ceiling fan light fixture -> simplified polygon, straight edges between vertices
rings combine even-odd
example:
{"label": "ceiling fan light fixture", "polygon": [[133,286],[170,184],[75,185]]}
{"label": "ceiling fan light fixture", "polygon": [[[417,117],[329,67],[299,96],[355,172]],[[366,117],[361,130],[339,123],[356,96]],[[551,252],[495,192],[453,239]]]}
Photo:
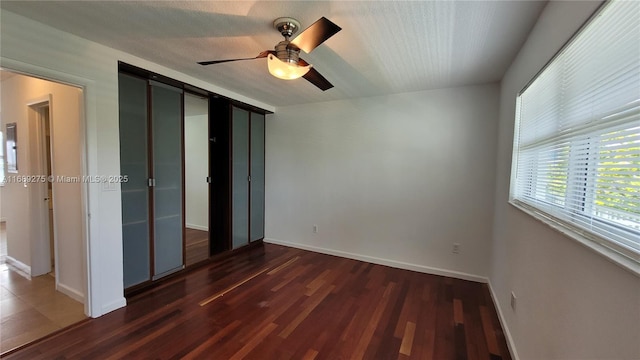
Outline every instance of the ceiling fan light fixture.
{"label": "ceiling fan light fixture", "polygon": [[285,80],[290,80],[297,79],[303,76],[311,69],[312,65],[310,64],[307,66],[298,66],[300,65],[285,62],[279,59],[272,54],[269,54],[267,59],[268,67],[269,72],[275,77]]}

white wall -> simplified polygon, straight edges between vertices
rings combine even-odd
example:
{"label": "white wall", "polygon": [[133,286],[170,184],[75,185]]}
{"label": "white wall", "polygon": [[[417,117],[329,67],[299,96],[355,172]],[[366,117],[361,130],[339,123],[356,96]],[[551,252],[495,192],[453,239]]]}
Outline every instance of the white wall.
{"label": "white wall", "polygon": [[[4,157],[6,152],[5,133],[5,129],[4,124],[2,121],[3,118],[1,110],[1,105],[0,106],[0,132],[2,132],[2,139],[0,139],[0,153],[1,151]],[[4,218],[1,203],[2,205],[2,195],[4,186],[0,186],[0,222],[4,222]],[[6,166],[3,161],[0,165],[2,168],[0,174],[3,178],[6,174]],[[0,97],[2,93],[2,87],[0,83]],[[0,258],[1,256],[4,254],[0,254]],[[1,104],[1,100],[0,103]]]}
{"label": "white wall", "polygon": [[[80,176],[81,172],[80,139],[81,89],[20,75],[15,75],[2,82],[1,100],[3,111],[2,127],[5,128],[6,122],[17,122],[18,137],[18,173],[9,175],[38,175],[43,173],[40,164],[36,160],[39,156],[33,140],[37,119],[30,118],[28,104],[36,100],[50,99],[53,169],[53,176]],[[57,267],[57,281],[62,291],[79,300],[84,298],[85,276],[83,257],[81,184],[53,182],[55,231],[59,253]],[[37,241],[38,231],[31,221],[34,207],[42,205],[41,184],[28,184],[28,187],[15,183],[7,183],[2,190],[4,197],[1,205],[7,228],[7,246],[8,256],[34,269],[38,256],[37,250],[33,245]]]}
{"label": "white wall", "polygon": [[[490,281],[520,359],[640,359],[640,279],[573,240],[558,233],[508,204],[508,199],[516,94],[545,64],[590,15],[599,6],[599,2],[559,2],[548,3],[529,38],[503,79],[501,89],[500,124],[496,187],[494,237]],[[512,289],[518,297],[516,311],[511,310],[509,297]]]}
{"label": "white wall", "polygon": [[[7,182],[0,190],[3,195],[0,205],[3,217],[6,222],[7,250],[9,256],[27,267],[31,267],[31,248],[30,244],[31,232],[28,221],[29,217],[29,189],[22,184]],[[15,175],[30,175],[30,160],[28,155],[29,133],[29,124],[27,120],[27,109],[26,104],[28,96],[23,89],[22,94],[8,90],[7,83],[19,80],[16,76],[0,83],[2,90],[0,94],[0,105],[3,109],[0,125],[6,138],[6,124],[15,122],[17,126],[17,149],[18,173],[6,173],[7,177]],[[24,104],[21,106],[9,106],[19,102]],[[6,141],[2,146],[6,147]]]}
{"label": "white wall", "polygon": [[[497,130],[498,85],[483,85],[367,98],[336,101],[278,108],[266,125],[266,240],[422,271],[479,279],[488,275],[488,261],[491,236]],[[461,243],[460,255],[452,254],[452,243]],[[314,223],[318,226],[318,233],[312,233]]]}
{"label": "white wall", "polygon": [[209,206],[208,189],[208,184],[205,179],[208,175],[208,115],[198,115],[196,116],[186,116],[184,133],[185,139],[185,207],[186,227],[201,230],[208,231],[208,210]]}
{"label": "white wall", "polygon": [[[161,66],[132,56],[50,27],[4,10],[0,10],[0,66],[84,86],[85,92],[84,132],[86,136],[85,162],[87,175],[106,175],[119,174],[118,94],[117,83],[118,59],[123,61],[250,104],[272,111],[273,107]],[[98,184],[92,184],[84,189],[88,195],[88,211],[90,215],[88,230],[88,248],[83,250],[88,256],[90,286],[87,292],[90,302],[89,314],[99,316],[124,305],[122,267],[121,205],[119,188],[114,191],[106,191]]]}

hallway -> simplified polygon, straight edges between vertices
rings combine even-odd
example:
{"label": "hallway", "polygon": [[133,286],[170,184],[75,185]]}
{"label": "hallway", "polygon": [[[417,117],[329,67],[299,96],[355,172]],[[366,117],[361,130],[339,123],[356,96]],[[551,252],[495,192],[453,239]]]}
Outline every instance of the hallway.
{"label": "hallway", "polygon": [[82,304],[55,290],[55,278],[49,274],[36,277],[29,280],[22,276],[5,264],[0,264],[0,354],[25,344],[80,321],[86,318]]}

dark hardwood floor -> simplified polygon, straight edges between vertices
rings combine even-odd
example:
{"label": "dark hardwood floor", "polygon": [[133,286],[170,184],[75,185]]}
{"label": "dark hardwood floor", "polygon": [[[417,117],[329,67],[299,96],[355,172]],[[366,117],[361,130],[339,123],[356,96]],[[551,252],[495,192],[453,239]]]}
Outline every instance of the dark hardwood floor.
{"label": "dark hardwood floor", "polygon": [[507,359],[511,359],[486,285],[478,283],[419,273],[279,246],[266,244],[261,247],[227,258],[219,263],[195,270],[130,299],[128,306],[96,319],[89,320],[9,355],[9,359],[115,359],[126,358],[179,359]]}
{"label": "dark hardwood floor", "polygon": [[187,267],[209,258],[209,232],[205,231],[187,228],[185,230],[185,249],[186,259],[185,263]]}

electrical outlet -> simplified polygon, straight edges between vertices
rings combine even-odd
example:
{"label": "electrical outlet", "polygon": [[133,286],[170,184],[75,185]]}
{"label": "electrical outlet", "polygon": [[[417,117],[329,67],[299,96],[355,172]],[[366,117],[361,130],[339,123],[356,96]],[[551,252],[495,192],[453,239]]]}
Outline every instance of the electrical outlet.
{"label": "electrical outlet", "polygon": [[452,253],[455,254],[459,254],[460,252],[460,244],[458,243],[454,243],[452,247]]}
{"label": "electrical outlet", "polygon": [[318,233],[318,226],[314,224],[313,227],[312,231],[314,232],[312,233]]}
{"label": "electrical outlet", "polygon": [[515,312],[516,308],[517,298],[514,292],[512,290],[511,294],[510,303],[512,310],[514,310]]}

